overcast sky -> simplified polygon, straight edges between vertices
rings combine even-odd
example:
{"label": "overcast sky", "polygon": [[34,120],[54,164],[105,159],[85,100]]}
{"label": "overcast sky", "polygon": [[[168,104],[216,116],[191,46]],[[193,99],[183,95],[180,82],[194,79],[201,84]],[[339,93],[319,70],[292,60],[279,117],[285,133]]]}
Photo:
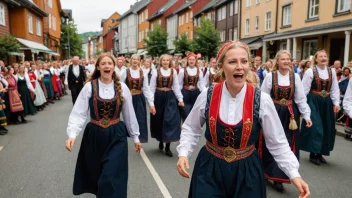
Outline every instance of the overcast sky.
{"label": "overcast sky", "polygon": [[114,12],[118,12],[121,15],[129,9],[130,5],[135,3],[137,0],[61,0],[62,9],[72,9],[73,17],[78,28],[78,32],[81,33],[91,31],[100,31],[102,30],[100,26],[103,18],[107,18],[111,16]]}

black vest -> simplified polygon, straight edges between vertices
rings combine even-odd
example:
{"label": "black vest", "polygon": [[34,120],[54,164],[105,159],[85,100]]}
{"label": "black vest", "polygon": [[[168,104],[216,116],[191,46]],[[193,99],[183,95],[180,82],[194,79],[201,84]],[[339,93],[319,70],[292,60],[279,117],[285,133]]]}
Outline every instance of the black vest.
{"label": "black vest", "polygon": [[73,65],[70,65],[68,71],[68,85],[70,89],[71,87],[71,86],[75,85],[79,85],[83,87],[83,83],[84,83],[86,79],[85,77],[84,70],[83,66],[79,65],[79,76],[77,77],[74,75],[73,70]]}

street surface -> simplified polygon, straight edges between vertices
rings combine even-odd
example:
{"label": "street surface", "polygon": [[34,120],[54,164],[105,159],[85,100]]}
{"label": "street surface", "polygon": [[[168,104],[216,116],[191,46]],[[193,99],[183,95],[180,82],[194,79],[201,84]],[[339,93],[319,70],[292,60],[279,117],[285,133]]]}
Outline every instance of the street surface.
{"label": "street surface", "polygon": [[[0,136],[0,198],[72,198],[72,187],[75,164],[82,135],[77,140],[72,154],[65,150],[66,128],[69,114],[72,108],[71,98],[69,94],[63,98],[36,115],[27,117],[28,123],[26,124],[8,126],[9,132],[6,136]],[[155,170],[153,174],[160,177],[161,181],[157,180],[160,186],[165,185],[162,193],[146,164],[140,155],[134,152],[133,142],[129,138],[129,182],[128,197],[135,198],[161,198],[168,194],[175,198],[187,198],[190,180],[179,176],[175,166],[177,161],[177,157],[170,158],[158,150],[158,142],[151,138],[148,143],[143,145],[145,153]],[[326,157],[328,164],[319,166],[314,165],[309,162],[309,154],[301,151],[301,165],[300,172],[305,180],[309,185],[313,198],[352,198],[352,142],[346,140],[338,135],[336,139],[335,149],[330,157]],[[292,185],[285,185],[284,193],[275,192],[268,184],[268,198],[298,198],[298,193]],[[191,173],[196,156],[204,142],[204,138],[202,138],[198,147],[190,160]],[[171,147],[176,157],[176,142]],[[95,196],[89,195],[84,195],[79,197],[89,198]]]}

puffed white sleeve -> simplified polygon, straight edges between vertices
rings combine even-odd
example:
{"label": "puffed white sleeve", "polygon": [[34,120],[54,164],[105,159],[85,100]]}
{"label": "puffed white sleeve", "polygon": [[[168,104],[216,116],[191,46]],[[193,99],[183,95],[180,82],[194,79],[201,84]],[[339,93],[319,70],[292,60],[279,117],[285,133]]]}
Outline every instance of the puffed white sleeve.
{"label": "puffed white sleeve", "polygon": [[313,79],[313,72],[312,68],[308,68],[304,73],[302,81],[305,94],[306,95],[310,92],[311,86]]}
{"label": "puffed white sleeve", "polygon": [[352,115],[352,81],[352,77],[349,81],[347,89],[344,96],[343,103],[343,108],[351,119]]}
{"label": "puffed white sleeve", "polygon": [[132,96],[129,89],[126,84],[122,83],[121,84],[122,89],[123,93],[123,96],[124,100],[122,106],[122,113],[123,119],[126,125],[128,132],[134,143],[140,142],[139,141],[139,137],[140,133],[139,131],[139,127],[135,113],[132,101]]}
{"label": "puffed white sleeve", "polygon": [[279,167],[290,179],[297,177],[301,177],[298,171],[299,167],[299,163],[296,157],[290,148],[282,126],[281,122],[279,118],[273,102],[270,96],[262,91],[261,95],[260,106],[260,116],[261,124],[263,129],[263,133],[265,140],[266,146],[271,154],[273,156]]}
{"label": "puffed white sleeve", "polygon": [[268,73],[264,79],[264,80],[261,86],[261,91],[262,91],[270,95],[272,88],[272,73]]}
{"label": "puffed white sleeve", "polygon": [[124,83],[126,82],[127,76],[127,71],[123,72],[122,74],[120,73],[121,76],[120,81]]}
{"label": "puffed white sleeve", "polygon": [[145,74],[143,71],[143,76],[144,76],[143,80],[143,84],[142,91],[144,95],[148,102],[149,106],[154,106],[154,98],[152,92],[150,90],[148,83],[148,76],[144,75]]}
{"label": "puffed white sleeve", "polygon": [[205,85],[205,81],[203,73],[200,69],[198,69],[199,71],[199,79],[197,83],[197,86],[201,92],[206,88]]}
{"label": "puffed white sleeve", "polygon": [[1,79],[2,84],[3,82],[4,88],[7,87],[8,87],[8,83],[6,79],[4,77],[2,78]]}
{"label": "puffed white sleeve", "polygon": [[182,127],[180,143],[177,147],[178,155],[180,156],[184,156],[188,158],[190,157],[201,136],[203,132],[203,128],[202,128],[205,122],[205,108],[207,100],[207,92],[208,88],[205,88],[198,97],[189,115],[183,124]]}
{"label": "puffed white sleeve", "polygon": [[65,79],[64,84],[67,85],[68,85],[68,75],[69,71],[69,67],[68,65],[65,69]]}
{"label": "puffed white sleeve", "polygon": [[179,85],[179,89],[182,90],[184,82],[184,69],[187,69],[185,68],[179,70],[178,79]]}
{"label": "puffed white sleeve", "polygon": [[334,106],[340,106],[340,89],[339,89],[337,77],[335,69],[331,69],[332,73],[332,84],[330,92],[330,97],[332,100]]}
{"label": "puffed white sleeve", "polygon": [[173,71],[173,80],[172,89],[176,97],[179,102],[183,102],[183,96],[181,90],[181,88],[179,86],[180,84],[178,80],[179,80],[178,75],[177,77],[177,72],[174,68]]}
{"label": "puffed white sleeve", "polygon": [[91,83],[86,83],[78,96],[73,108],[69,117],[67,131],[67,135],[71,138],[76,138],[79,134],[80,133],[87,118],[89,107],[89,100],[92,94],[91,88]]}
{"label": "puffed white sleeve", "polygon": [[211,70],[211,68],[209,68],[206,73],[204,77],[204,82],[203,80],[204,83],[204,85],[206,88],[209,84],[209,77]]}
{"label": "puffed white sleeve", "polygon": [[149,87],[150,89],[151,95],[152,93],[153,100],[154,102],[154,95],[156,90],[157,84],[157,72],[156,70],[152,70],[152,74]]}
{"label": "puffed white sleeve", "polygon": [[27,72],[26,74],[25,72],[24,77],[25,78],[27,87],[30,91],[35,93],[35,90],[33,86],[30,81],[30,79]]}
{"label": "puffed white sleeve", "polygon": [[304,91],[303,84],[298,74],[295,74],[295,87],[294,100],[298,107],[299,111],[303,116],[305,120],[310,120],[311,110],[308,104],[307,103],[307,98]]}

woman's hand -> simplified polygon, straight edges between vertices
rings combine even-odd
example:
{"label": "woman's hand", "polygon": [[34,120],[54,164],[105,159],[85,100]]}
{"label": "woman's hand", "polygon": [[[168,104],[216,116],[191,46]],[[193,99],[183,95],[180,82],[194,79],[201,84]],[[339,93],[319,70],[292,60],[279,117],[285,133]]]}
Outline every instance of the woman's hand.
{"label": "woman's hand", "polygon": [[184,107],[184,102],[180,102],[179,101],[178,106],[183,107]]}
{"label": "woman's hand", "polygon": [[298,177],[296,177],[292,179],[292,182],[296,187],[300,193],[300,194],[299,198],[308,198],[310,196],[310,192],[309,189],[308,184],[304,182],[302,178]]}
{"label": "woman's hand", "polygon": [[66,142],[66,149],[70,152],[71,152],[75,142],[75,138],[69,138]]}
{"label": "woman's hand", "polygon": [[340,106],[335,106],[333,107],[334,113],[338,113],[340,110]]}
{"label": "woman's hand", "polygon": [[306,120],[306,127],[309,128],[312,126],[312,121],[310,120]]}
{"label": "woman's hand", "polygon": [[180,156],[178,160],[177,167],[178,171],[180,175],[186,178],[189,178],[190,176],[188,172],[187,173],[186,169],[189,169],[189,163],[187,157],[181,156]]}
{"label": "woman's hand", "polygon": [[153,116],[154,114],[155,116],[156,112],[155,106],[150,106],[150,112]]}
{"label": "woman's hand", "polygon": [[138,143],[135,143],[135,148],[137,153],[140,153],[140,151],[142,148],[142,144],[140,142],[136,142]]}

